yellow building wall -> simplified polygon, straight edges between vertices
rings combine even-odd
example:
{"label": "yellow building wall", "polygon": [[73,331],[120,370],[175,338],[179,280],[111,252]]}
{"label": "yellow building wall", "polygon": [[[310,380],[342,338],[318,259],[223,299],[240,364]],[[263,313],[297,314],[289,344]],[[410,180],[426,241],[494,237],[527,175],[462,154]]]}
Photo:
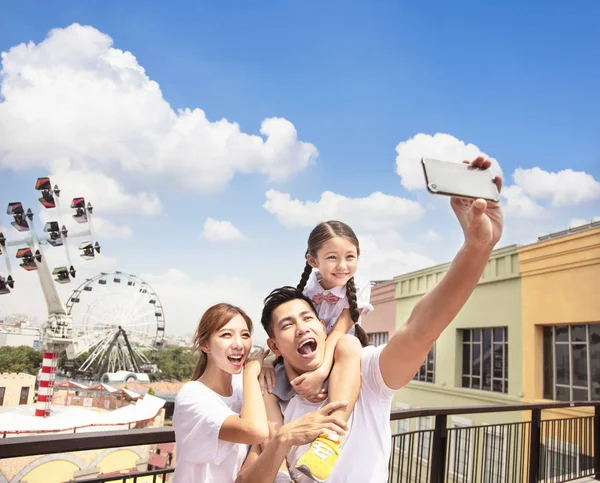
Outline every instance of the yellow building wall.
{"label": "yellow building wall", "polygon": [[[543,400],[543,326],[561,324],[579,324],[600,323],[600,228],[585,231],[519,248],[518,253],[521,270],[522,303],[523,373],[523,402],[538,402]],[[575,416],[573,409],[567,411],[545,412],[544,418]]]}
{"label": "yellow building wall", "polygon": [[80,469],[73,463],[68,461],[60,460],[58,461],[52,461],[35,468],[22,478],[23,481],[27,481],[27,483],[63,483],[71,480],[75,471]]}
{"label": "yellow building wall", "polygon": [[120,450],[112,453],[107,456],[97,463],[100,473],[108,473],[127,468],[132,468],[136,466],[136,462],[141,458],[135,452],[128,450]]}

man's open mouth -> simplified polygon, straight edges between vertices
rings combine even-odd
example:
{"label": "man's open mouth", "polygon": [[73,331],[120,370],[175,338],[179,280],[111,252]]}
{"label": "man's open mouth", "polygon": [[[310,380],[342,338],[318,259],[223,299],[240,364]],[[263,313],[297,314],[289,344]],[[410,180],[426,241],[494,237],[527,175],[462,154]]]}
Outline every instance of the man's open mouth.
{"label": "man's open mouth", "polygon": [[305,356],[310,356],[316,351],[317,345],[316,340],[311,338],[303,341],[299,345],[297,350],[300,355]]}

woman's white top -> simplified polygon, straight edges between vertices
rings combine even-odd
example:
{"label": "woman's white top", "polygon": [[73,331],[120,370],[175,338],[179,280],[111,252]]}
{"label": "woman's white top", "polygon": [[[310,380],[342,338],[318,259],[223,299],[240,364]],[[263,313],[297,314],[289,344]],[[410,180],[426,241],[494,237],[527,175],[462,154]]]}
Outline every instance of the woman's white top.
{"label": "woman's white top", "polygon": [[232,397],[223,397],[198,381],[191,381],[184,385],[176,397],[173,421],[176,440],[176,468],[173,483],[234,482],[248,453],[248,445],[223,441],[219,440],[219,432],[224,421],[230,416],[239,414],[242,407],[242,386],[234,377]]}

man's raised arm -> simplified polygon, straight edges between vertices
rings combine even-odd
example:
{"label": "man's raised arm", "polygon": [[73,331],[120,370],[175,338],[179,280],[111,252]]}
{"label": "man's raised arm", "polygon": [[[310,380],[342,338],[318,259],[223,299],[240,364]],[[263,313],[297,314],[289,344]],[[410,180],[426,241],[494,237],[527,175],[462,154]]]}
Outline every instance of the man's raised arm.
{"label": "man's raised arm", "polygon": [[[451,204],[464,232],[465,241],[442,280],[417,303],[405,324],[398,329],[381,353],[379,364],[384,381],[393,390],[399,389],[411,380],[425,359],[428,352],[441,333],[452,321],[467,301],[477,284],[484,270],[495,245],[501,237],[503,222],[502,212],[499,205],[481,200],[476,201],[452,198]],[[478,157],[471,165],[486,169],[490,167],[491,162]],[[494,181],[501,189],[501,179],[498,177]]]}

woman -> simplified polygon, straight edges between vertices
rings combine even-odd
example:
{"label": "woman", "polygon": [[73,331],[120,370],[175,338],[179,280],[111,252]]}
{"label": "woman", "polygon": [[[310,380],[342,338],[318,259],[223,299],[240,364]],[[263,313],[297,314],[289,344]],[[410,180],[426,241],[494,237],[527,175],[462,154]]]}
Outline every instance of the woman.
{"label": "woman", "polygon": [[[173,422],[176,438],[176,468],[173,483],[234,482],[248,452],[249,445],[261,443],[268,435],[268,423],[258,379],[264,355],[262,350],[251,360],[247,360],[252,347],[251,340],[252,322],[244,311],[232,305],[222,303],[210,307],[201,318],[194,339],[194,346],[201,353],[191,381],[186,384],[177,395]],[[243,372],[243,388],[232,376]]]}

